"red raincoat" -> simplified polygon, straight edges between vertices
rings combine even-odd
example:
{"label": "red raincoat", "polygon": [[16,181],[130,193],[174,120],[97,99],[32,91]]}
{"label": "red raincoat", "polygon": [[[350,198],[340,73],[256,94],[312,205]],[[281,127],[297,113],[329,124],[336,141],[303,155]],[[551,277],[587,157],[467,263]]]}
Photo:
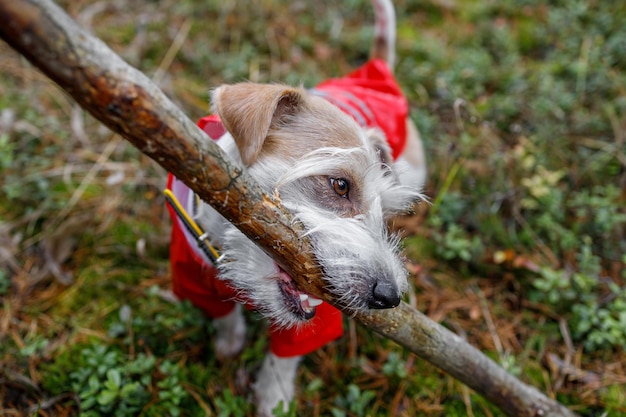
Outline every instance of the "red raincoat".
{"label": "red raincoat", "polygon": [[394,160],[402,154],[407,140],[406,122],[408,115],[408,103],[386,62],[378,59],[373,59],[343,78],[333,79],[323,82],[310,91],[325,98],[353,117],[360,125],[372,128],[377,127],[384,132],[388,143],[391,149]]}

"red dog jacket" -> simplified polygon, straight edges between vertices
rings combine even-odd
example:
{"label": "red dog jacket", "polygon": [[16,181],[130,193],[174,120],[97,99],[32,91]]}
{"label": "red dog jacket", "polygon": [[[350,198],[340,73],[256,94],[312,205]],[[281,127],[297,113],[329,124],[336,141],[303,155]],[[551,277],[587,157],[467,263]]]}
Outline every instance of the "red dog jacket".
{"label": "red dog jacket", "polygon": [[[408,104],[385,62],[380,60],[373,60],[344,78],[332,79],[319,85],[311,93],[324,97],[350,115],[363,126],[380,128],[386,135],[395,159],[401,154],[406,142],[406,119],[408,112]],[[240,296],[228,283],[218,278],[218,271],[206,255],[199,249],[196,241],[172,208],[167,206],[173,221],[170,248],[170,257],[173,292],[181,299],[186,299],[213,318],[223,317],[231,312]],[[315,317],[302,326],[286,329],[270,325],[270,351],[280,357],[288,357],[308,354],[342,335],[343,331],[341,312],[323,301],[317,308]],[[170,174],[167,186],[187,212],[192,212],[194,194],[187,186]],[[198,120],[198,126],[214,139],[218,139],[226,132],[217,115],[210,115]],[[250,309],[255,307],[247,304]]]}
{"label": "red dog jacket", "polygon": [[392,151],[392,155],[395,161],[402,153],[407,140],[406,121],[408,114],[408,103],[386,62],[378,59],[373,59],[343,78],[331,79],[320,84],[310,92],[325,98],[351,116],[362,126],[372,128],[376,127],[382,130]]}

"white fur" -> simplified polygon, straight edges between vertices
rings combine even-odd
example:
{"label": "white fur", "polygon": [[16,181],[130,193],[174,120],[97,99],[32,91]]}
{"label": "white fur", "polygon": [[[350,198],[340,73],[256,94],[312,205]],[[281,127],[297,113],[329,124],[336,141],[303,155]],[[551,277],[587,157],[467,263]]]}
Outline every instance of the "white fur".
{"label": "white fur", "polygon": [[[293,165],[278,156],[267,156],[248,168],[252,176],[269,192],[278,191],[283,204],[304,224],[308,235],[312,239],[316,257],[326,273],[330,291],[339,298],[346,301],[346,307],[361,309],[367,308],[367,295],[374,282],[381,280],[393,281],[402,293],[406,288],[406,272],[400,259],[396,237],[388,235],[386,221],[389,215],[404,211],[422,194],[397,182],[395,175],[386,175],[373,148],[365,142],[361,148],[323,148],[304,156]],[[303,321],[286,309],[281,292],[276,284],[278,269],[273,260],[237,229],[226,221],[209,206],[204,206],[202,224],[210,231],[222,230],[218,245],[222,247],[223,253],[219,263],[220,277],[231,282],[246,295],[260,312],[273,322],[282,326],[296,326]],[[303,189],[298,180],[309,177],[342,175],[346,171],[359,180],[363,204],[368,207],[364,213],[353,218],[347,218],[315,204],[316,196],[311,190]],[[228,133],[219,143],[231,143]],[[227,151],[237,151],[227,147]]]}
{"label": "white fur", "polygon": [[215,345],[215,349],[218,357],[223,358],[231,357],[239,353],[243,348],[245,342],[246,324],[241,309],[241,305],[237,304],[233,310],[225,316],[213,320],[214,327],[216,328],[217,334]]}
{"label": "white fur", "polygon": [[257,412],[260,417],[269,417],[273,416],[272,410],[282,401],[283,403],[283,409],[287,409],[294,396],[295,390],[295,379],[298,366],[301,360],[300,356],[286,358],[282,358],[270,353],[267,354],[257,377],[257,381],[253,387],[255,392],[257,403]]}
{"label": "white fur", "polygon": [[385,58],[389,66],[393,68],[395,61],[395,49],[392,47],[395,45],[396,31],[396,23],[394,6],[390,0],[376,0],[372,2],[374,7],[376,17],[374,29],[375,33],[374,35],[376,39],[384,39],[389,47],[387,49]]}

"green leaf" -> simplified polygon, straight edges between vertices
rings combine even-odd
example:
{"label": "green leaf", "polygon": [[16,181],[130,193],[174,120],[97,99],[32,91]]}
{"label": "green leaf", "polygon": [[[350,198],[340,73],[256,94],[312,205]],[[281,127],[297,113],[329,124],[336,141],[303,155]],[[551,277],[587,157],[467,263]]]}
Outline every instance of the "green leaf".
{"label": "green leaf", "polygon": [[113,391],[107,390],[105,390],[100,392],[98,396],[98,403],[103,406],[109,405],[114,403],[118,396],[118,392],[117,390]]}
{"label": "green leaf", "polygon": [[133,382],[131,383],[126,384],[121,388],[120,392],[120,396],[123,398],[127,398],[132,396],[133,394],[142,392],[143,391],[143,387],[137,382]]}
{"label": "green leaf", "polygon": [[109,389],[113,391],[119,391],[121,384],[121,375],[118,369],[114,368],[115,369],[109,369],[107,372],[107,380],[105,384],[105,386]]}

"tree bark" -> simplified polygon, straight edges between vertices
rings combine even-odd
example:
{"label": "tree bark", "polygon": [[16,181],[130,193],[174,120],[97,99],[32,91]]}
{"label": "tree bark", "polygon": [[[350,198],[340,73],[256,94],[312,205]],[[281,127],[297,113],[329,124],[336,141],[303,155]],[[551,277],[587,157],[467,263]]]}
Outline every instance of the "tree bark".
{"label": "tree bark", "polygon": [[[302,236],[303,229],[281,205],[278,196],[267,196],[246,172],[232,164],[217,145],[205,139],[205,134],[190,120],[144,75],[127,64],[103,43],[83,30],[50,0],[0,0],[0,36],[70,95],[87,111],[181,180],[275,259],[281,266],[293,276],[299,288],[342,308],[325,289],[323,274],[314,258],[310,241]],[[575,416],[568,409],[507,373],[494,362],[454,334],[404,303],[395,309],[351,313],[358,322],[395,341],[463,382],[503,410],[508,416]]]}

